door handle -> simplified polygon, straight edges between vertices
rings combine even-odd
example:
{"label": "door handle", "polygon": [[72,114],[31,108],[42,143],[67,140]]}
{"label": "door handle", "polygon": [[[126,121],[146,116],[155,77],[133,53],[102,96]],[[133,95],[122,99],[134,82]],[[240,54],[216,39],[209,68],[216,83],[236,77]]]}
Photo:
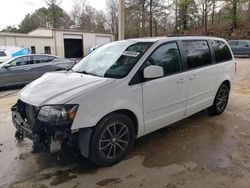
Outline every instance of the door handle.
{"label": "door handle", "polygon": [[197,78],[197,75],[192,75],[190,78],[190,80],[193,80]]}
{"label": "door handle", "polygon": [[180,78],[182,79],[177,80],[177,84],[180,84],[185,82],[187,80],[184,78]]}
{"label": "door handle", "polygon": [[31,68],[25,68],[25,70],[31,70]]}

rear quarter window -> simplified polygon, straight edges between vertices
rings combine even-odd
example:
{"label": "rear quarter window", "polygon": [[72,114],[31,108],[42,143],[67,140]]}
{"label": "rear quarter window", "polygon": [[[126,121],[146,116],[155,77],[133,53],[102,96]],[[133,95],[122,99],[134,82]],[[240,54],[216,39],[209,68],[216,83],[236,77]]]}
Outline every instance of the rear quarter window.
{"label": "rear quarter window", "polygon": [[217,40],[213,40],[212,43],[212,48],[213,46],[216,62],[217,63],[219,63],[232,60],[232,55],[228,46],[225,42]]}

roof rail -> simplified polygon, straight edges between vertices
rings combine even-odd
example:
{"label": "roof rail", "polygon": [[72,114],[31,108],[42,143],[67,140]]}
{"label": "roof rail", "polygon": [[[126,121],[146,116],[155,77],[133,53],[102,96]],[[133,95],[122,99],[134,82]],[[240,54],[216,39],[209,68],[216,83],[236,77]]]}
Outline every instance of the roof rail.
{"label": "roof rail", "polygon": [[172,34],[174,35],[169,35],[166,37],[193,37],[197,36],[195,37],[201,36],[203,35],[190,35],[180,34],[176,34],[178,35]]}

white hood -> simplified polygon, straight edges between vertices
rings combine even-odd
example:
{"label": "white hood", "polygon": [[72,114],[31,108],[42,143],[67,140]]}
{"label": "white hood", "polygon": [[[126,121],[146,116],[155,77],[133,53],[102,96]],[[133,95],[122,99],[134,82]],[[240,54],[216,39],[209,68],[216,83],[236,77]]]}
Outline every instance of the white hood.
{"label": "white hood", "polygon": [[115,80],[108,78],[104,78],[72,72],[55,72],[51,73],[47,73],[38,79],[28,85],[19,92],[18,97],[22,101],[35,106],[41,106],[47,104],[63,104],[77,97],[87,93],[93,90],[104,86],[112,83]]}

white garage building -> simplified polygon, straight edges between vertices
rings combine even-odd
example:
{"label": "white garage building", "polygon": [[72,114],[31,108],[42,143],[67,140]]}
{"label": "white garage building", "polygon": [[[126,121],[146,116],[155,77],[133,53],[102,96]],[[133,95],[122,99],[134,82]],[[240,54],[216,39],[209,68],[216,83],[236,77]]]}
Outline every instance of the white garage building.
{"label": "white garage building", "polygon": [[25,47],[30,48],[32,53],[41,54],[51,54],[67,58],[80,58],[88,54],[88,48],[95,46],[100,46],[107,43],[114,41],[114,35],[110,34],[85,32],[78,30],[55,29],[39,28],[27,34],[13,33],[0,33],[0,47],[3,48],[5,47],[7,49],[13,47]]}

